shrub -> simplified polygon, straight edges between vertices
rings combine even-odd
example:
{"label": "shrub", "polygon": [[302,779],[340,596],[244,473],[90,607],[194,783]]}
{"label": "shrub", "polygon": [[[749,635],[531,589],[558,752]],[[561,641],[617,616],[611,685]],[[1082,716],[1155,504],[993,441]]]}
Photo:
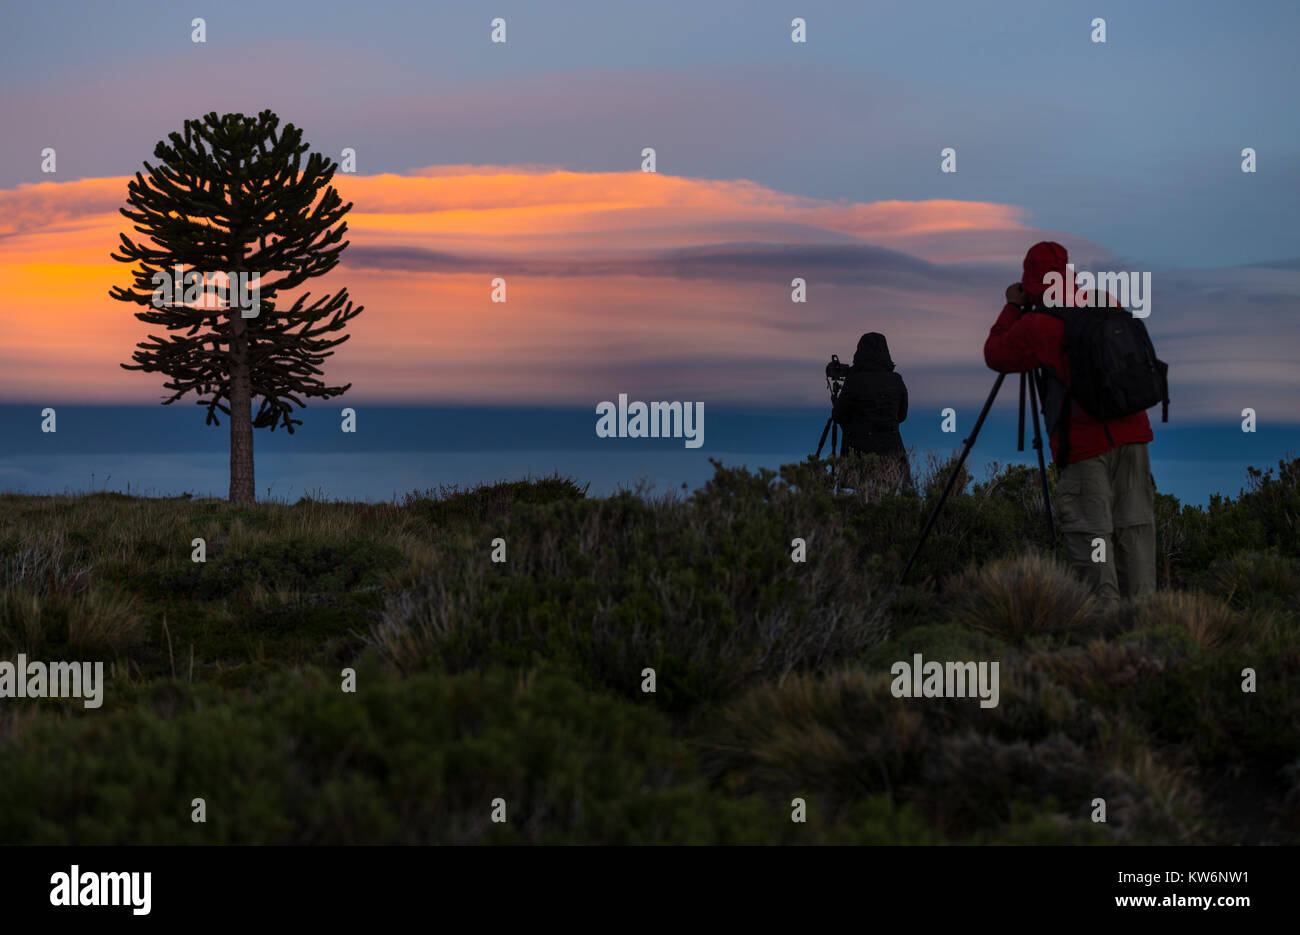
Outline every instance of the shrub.
{"label": "shrub", "polygon": [[47,637],[42,619],[41,599],[32,594],[15,590],[0,591],[0,648],[7,652],[25,651],[34,653],[40,651],[44,645]]}
{"label": "shrub", "polygon": [[1300,609],[1300,560],[1275,553],[1248,551],[1239,551],[1215,561],[1208,572],[1208,589],[1233,607],[1240,609],[1253,608]]}
{"label": "shrub", "polygon": [[20,590],[7,591],[0,595],[0,649],[12,652],[69,652],[84,655],[117,654],[137,645],[145,634],[146,626],[140,616],[134,598],[115,590],[97,588],[76,597],[49,595],[40,596]]}
{"label": "shrub", "polygon": [[1206,650],[1217,650],[1239,646],[1253,635],[1252,624],[1239,612],[1234,610],[1214,596],[1191,592],[1163,591],[1144,598],[1137,605],[1136,626],[1141,629],[1155,630],[1165,627],[1184,631],[1199,648]]}
{"label": "shrub", "polygon": [[[1300,560],[1293,532],[1299,461],[1252,474],[1247,491],[1193,508],[1161,493],[1156,502],[1163,593],[1101,610],[1051,554],[1035,466],[995,467],[980,483],[963,474],[905,586],[895,584],[952,464],[935,456],[916,473],[921,496],[894,493],[890,477],[838,478],[815,459],[771,471],[722,466],[694,494],[650,499],[639,490],[597,500],[560,476],[412,495],[404,505],[332,503],[317,498],[236,508],[217,500],[0,496],[0,659],[20,650],[46,658],[108,658],[105,706],[0,704],[0,841],[104,843],[743,842],[927,843],[1268,842],[1297,840],[1300,712]],[[890,664],[919,652],[928,660],[999,661],[999,706],[984,710],[975,699],[894,699]],[[340,693],[337,671],[347,665],[359,671],[359,693]],[[188,821],[194,795],[209,799],[208,825]],[[193,535],[208,540],[208,564],[188,561]],[[507,799],[508,826],[489,821],[490,800]],[[1088,820],[1096,795],[1107,798],[1107,825]],[[506,538],[508,562],[489,562],[490,540]],[[807,802],[807,823],[789,821],[794,797]],[[656,669],[657,693],[641,692],[644,668]],[[791,561],[794,538],[805,540],[807,562]]]}
{"label": "shrub", "polygon": [[1242,492],[1238,502],[1241,509],[1253,517],[1262,529],[1265,546],[1300,558],[1300,458],[1278,461],[1276,478],[1272,468],[1260,469],[1248,467],[1248,486]]}
{"label": "shrub", "polygon": [[[841,522],[800,517],[791,497],[745,475],[720,473],[716,484],[690,504],[673,499],[645,502],[624,494],[605,501],[553,504],[543,512],[518,513],[499,533],[508,541],[508,561],[491,566],[480,551],[455,550],[424,571],[421,584],[389,598],[381,622],[371,629],[368,640],[397,671],[412,672],[434,663],[455,673],[494,661],[524,665],[545,657],[574,666],[593,684],[639,699],[643,668],[655,668],[659,683],[657,701],[678,713],[700,702],[723,699],[752,678],[820,668],[872,646],[884,635],[886,606],[872,577],[860,568]],[[788,542],[799,531],[808,538],[808,561],[792,563]],[[771,509],[760,507],[761,488],[777,498]]]}
{"label": "shrub", "polygon": [[776,801],[793,789],[818,796],[834,816],[847,812],[862,795],[884,794],[896,803],[917,777],[929,737],[921,706],[903,704],[890,694],[890,675],[853,668],[825,676],[793,675],[777,685],[768,684],[755,688],[725,708],[703,742],[706,768],[720,783],[740,793],[756,792]]}
{"label": "shrub", "polygon": [[[162,718],[137,707],[73,719],[42,716],[0,741],[0,842],[7,844],[113,844],[622,843],[736,843],[777,837],[782,823],[756,803],[719,798],[691,775],[691,758],[683,743],[670,737],[664,717],[647,709],[589,693],[555,673],[519,674],[498,670],[451,678],[429,675],[398,681],[367,671],[365,691],[344,695],[334,677],[311,671],[276,680],[269,691],[250,702],[217,704],[196,694],[175,717]],[[191,800],[197,795],[207,799],[207,823],[190,822]],[[508,822],[490,821],[494,798],[505,799]]]}
{"label": "shrub", "polygon": [[465,490],[456,485],[443,485],[438,488],[408,494],[403,505],[409,511],[436,525],[457,521],[480,523],[506,515],[514,508],[584,499],[590,485],[580,485],[575,479],[562,477],[557,473],[550,477],[499,482],[491,485],[481,484]]}
{"label": "shrub", "polygon": [[1066,633],[1096,622],[1100,611],[1086,586],[1057,564],[1041,556],[1026,554],[1019,557],[995,560],[979,568],[968,569],[951,583],[947,591],[950,618],[956,622],[1018,643],[1039,635]]}
{"label": "shrub", "polygon": [[298,591],[314,594],[335,594],[353,591],[366,587],[376,588],[383,584],[385,574],[399,567],[404,562],[401,553],[393,546],[366,540],[338,541],[293,538],[286,540],[261,542],[245,550],[224,548],[210,552],[207,563],[194,563],[187,560],[173,565],[158,584],[162,593],[208,600],[244,596],[251,590]]}
{"label": "shrub", "polygon": [[[1296,736],[1300,736],[1300,696],[1293,689],[1300,681],[1300,647],[1285,645],[1201,653],[1167,666],[1161,677],[1144,679],[1134,687],[1133,705],[1154,738],[1164,743],[1183,745],[1203,767],[1222,762],[1249,763],[1277,768],[1294,756]],[[1243,691],[1244,669],[1255,670],[1255,691]]]}
{"label": "shrub", "polygon": [[38,596],[50,595],[69,598],[85,593],[90,587],[92,579],[92,565],[80,560],[66,548],[60,537],[51,537],[37,537],[36,541],[0,543],[0,591],[18,590]]}
{"label": "shrub", "polygon": [[[1081,840],[1193,840],[1203,833],[1199,798],[1185,771],[1169,767],[1141,743],[1113,744],[1095,730],[1066,735],[1045,721],[1025,730],[1052,685],[1036,676],[1005,687],[1001,706],[987,711],[968,700],[898,699],[891,695],[889,675],[853,669],[822,677],[800,675],[754,689],[726,707],[704,738],[704,766],[720,785],[741,794],[754,793],[774,803],[793,791],[817,798],[831,821],[840,821],[865,797],[882,796],[897,806],[914,807],[943,838],[994,841],[1021,836],[1026,815],[1055,819],[1032,836],[1042,844]],[[1091,801],[1098,795],[1107,799],[1108,825],[1099,832],[1090,828]],[[1078,726],[1080,713],[1069,695],[1056,692],[1065,705],[1057,711],[1056,723]]]}

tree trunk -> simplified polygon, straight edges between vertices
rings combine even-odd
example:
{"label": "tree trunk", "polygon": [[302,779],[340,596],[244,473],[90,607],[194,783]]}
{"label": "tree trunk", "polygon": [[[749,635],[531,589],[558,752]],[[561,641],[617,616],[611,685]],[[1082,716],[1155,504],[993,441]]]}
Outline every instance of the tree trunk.
{"label": "tree trunk", "polygon": [[251,384],[246,323],[236,308],[232,313],[230,416],[230,478],[229,499],[232,504],[244,505],[255,503],[255,482],[254,471]]}

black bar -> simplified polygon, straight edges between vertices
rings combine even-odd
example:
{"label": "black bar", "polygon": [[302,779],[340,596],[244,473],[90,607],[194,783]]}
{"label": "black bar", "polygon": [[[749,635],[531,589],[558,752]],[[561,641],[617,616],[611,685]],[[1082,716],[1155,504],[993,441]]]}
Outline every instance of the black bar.
{"label": "black bar", "polygon": [[[393,919],[423,920],[425,928],[456,917],[476,928],[496,928],[500,922],[609,919],[633,908],[645,919],[712,904],[720,912],[717,855],[700,848],[650,849],[640,854],[596,853],[584,848],[548,848],[544,855],[518,849],[411,847],[9,847],[0,852],[6,930],[18,932],[77,931],[81,925],[188,927],[200,922],[203,930],[245,930],[258,921],[292,922],[293,930],[338,932],[362,922],[368,930]],[[924,920],[926,930],[948,921],[1032,922],[1040,928],[1044,919],[1096,920],[1180,929],[1190,918],[1209,919],[1218,931],[1249,930],[1294,908],[1291,856],[1282,849],[1259,847],[1052,847],[925,847],[879,846],[849,854],[835,847],[823,858],[803,847],[775,853],[730,849],[725,860],[749,892],[778,892],[794,875],[806,879],[812,862],[817,885],[802,899],[744,899],[734,890],[724,906],[729,920],[789,911],[794,918],[827,917],[834,906],[883,922]],[[89,873],[149,873],[149,914],[136,915],[131,905],[52,906],[55,874],[69,874],[75,864],[80,881]],[[1249,899],[1250,906],[1160,904],[1160,899],[1202,897]],[[1226,880],[1191,882],[1190,873],[1247,874]],[[1155,897],[1155,906],[1119,905],[1134,897]],[[872,867],[868,885],[860,878],[863,865]]]}

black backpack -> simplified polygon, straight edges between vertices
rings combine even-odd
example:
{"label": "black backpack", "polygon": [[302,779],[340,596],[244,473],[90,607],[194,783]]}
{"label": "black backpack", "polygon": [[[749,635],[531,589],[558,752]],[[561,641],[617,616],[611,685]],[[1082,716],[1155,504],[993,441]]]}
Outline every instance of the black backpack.
{"label": "black backpack", "polygon": [[1070,385],[1063,397],[1058,423],[1061,429],[1058,439],[1061,464],[1068,463],[1069,439],[1069,407],[1072,399],[1092,418],[1102,423],[1109,441],[1113,442],[1106,422],[1145,411],[1157,403],[1162,403],[1162,422],[1168,422],[1168,365],[1159,359],[1143,322],[1126,309],[1110,307],[1043,307],[1038,309],[1059,318],[1064,322],[1064,346],[1070,369]]}

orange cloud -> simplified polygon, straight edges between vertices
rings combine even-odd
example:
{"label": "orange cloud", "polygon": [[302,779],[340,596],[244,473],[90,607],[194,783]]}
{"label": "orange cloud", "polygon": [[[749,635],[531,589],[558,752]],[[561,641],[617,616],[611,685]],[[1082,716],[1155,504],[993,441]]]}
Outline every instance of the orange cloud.
{"label": "orange cloud", "polygon": [[[814,374],[832,350],[850,351],[857,333],[887,329],[895,356],[916,379],[916,396],[978,392],[985,379],[976,354],[1009,273],[1013,277],[1026,244],[1039,238],[1012,205],[943,201],[840,204],[773,191],[751,182],[692,179],[641,173],[578,173],[545,167],[454,166],[425,168],[410,175],[337,176],[337,187],[355,205],[348,217],[351,246],[338,270],[311,285],[315,294],[346,288],[367,310],[350,327],[352,337],[325,366],[330,382],[352,382],[354,400],[585,404],[616,391],[674,397],[820,404],[824,391]],[[127,269],[108,257],[129,225],[120,215],[128,178],[33,184],[0,193],[0,400],[147,401],[161,397],[161,378],[120,369],[149,331],[108,290],[128,282]],[[1265,320],[1216,338],[1216,385],[1245,387],[1266,377],[1294,385],[1294,342],[1253,339],[1270,325]],[[1238,293],[1259,292],[1251,308],[1265,317],[1300,272],[1248,270],[1182,279],[1208,295],[1226,281]],[[1177,320],[1153,321],[1156,329],[1184,328],[1191,337],[1166,334],[1167,358],[1195,360],[1205,339],[1224,325],[1215,304],[1180,302]],[[1078,256],[1105,252],[1076,238],[1054,234]],[[793,276],[808,280],[809,302],[789,301]],[[508,302],[491,303],[491,279],[507,278]],[[1234,395],[1216,391],[1194,405],[1222,408]]]}
{"label": "orange cloud", "polygon": [[[350,246],[337,270],[310,285],[315,296],[345,287],[366,310],[350,327],[351,338],[324,366],[329,382],[354,384],[349,400],[587,405],[621,391],[642,398],[822,404],[820,369],[832,351],[847,356],[862,331],[884,330],[917,401],[979,397],[988,379],[977,352],[1028,243],[1047,237],[1065,242],[1076,260],[1106,253],[1079,238],[1027,228],[1015,206],[948,201],[841,204],[778,192],[744,180],[703,180],[639,173],[578,173],[536,166],[452,166],[422,169],[410,175],[336,176],[337,187],[355,205],[348,217]],[[148,402],[164,396],[160,377],[120,369],[150,330],[107,293],[130,280],[127,268],[108,257],[130,225],[121,217],[128,177],[21,186],[0,196],[0,400]],[[1277,326],[1300,284],[1300,271],[1247,269],[1174,274],[1157,280],[1158,304],[1148,325],[1176,372],[1197,373],[1209,382],[1182,390],[1180,413],[1236,411],[1241,400],[1300,390],[1295,368],[1296,338]],[[1224,288],[1251,301],[1224,317]],[[490,302],[493,278],[506,278],[508,302]],[[808,302],[791,302],[792,278],[807,280]]]}
{"label": "orange cloud", "polygon": [[[649,374],[664,360],[691,361],[719,351],[746,359],[804,353],[821,358],[826,336],[790,334],[789,278],[784,269],[774,280],[761,257],[749,282],[746,267],[713,276],[708,256],[689,275],[672,264],[633,269],[621,266],[672,252],[734,243],[784,245],[889,243],[890,238],[1019,229],[1018,211],[1006,205],[956,202],[840,204],[777,192],[745,180],[703,180],[644,173],[576,173],[550,167],[445,166],[424,168],[409,175],[335,176],[342,197],[355,205],[348,217],[351,251],[333,274],[311,285],[317,294],[345,286],[366,311],[352,324],[352,338],[326,366],[330,380],[354,383],[357,396],[377,399],[582,400],[595,391],[584,361],[596,359]],[[131,308],[108,297],[110,287],[128,283],[127,268],[108,257],[130,225],[120,216],[129,177],[39,183],[0,192],[0,295],[7,306],[0,328],[6,366],[0,369],[0,398],[148,400],[162,393],[159,377],[120,370],[150,329],[133,318]],[[363,258],[397,250],[425,251],[453,258],[424,271],[418,260],[398,267],[368,265]],[[512,268],[505,305],[490,302],[492,265]],[[455,257],[475,257],[471,273],[458,269]]]}
{"label": "orange cloud", "polygon": [[872,242],[942,232],[1023,230],[1019,208],[991,203],[944,201],[839,204],[774,191],[747,180],[702,180],[639,172],[589,173],[461,166],[446,175],[337,177],[340,193],[356,205],[350,223],[355,229],[377,235],[426,233],[425,245],[443,247],[449,244],[495,249],[536,240],[552,250],[590,248],[595,237],[617,236],[600,244],[605,249],[668,249],[742,239],[776,243],[813,239],[825,241],[828,234],[842,234]]}

